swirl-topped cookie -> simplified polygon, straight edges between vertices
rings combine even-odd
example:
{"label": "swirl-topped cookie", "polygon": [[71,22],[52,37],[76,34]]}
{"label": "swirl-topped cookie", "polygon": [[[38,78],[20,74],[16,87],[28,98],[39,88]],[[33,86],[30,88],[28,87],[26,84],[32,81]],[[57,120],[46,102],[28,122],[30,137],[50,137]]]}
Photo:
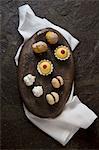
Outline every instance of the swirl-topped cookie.
{"label": "swirl-topped cookie", "polygon": [[46,76],[52,73],[53,69],[53,63],[52,65],[51,61],[47,60],[43,59],[45,60],[42,60],[38,63],[37,68],[38,71],[41,75]]}
{"label": "swirl-topped cookie", "polygon": [[54,53],[56,58],[60,60],[65,60],[69,58],[70,56],[70,52],[69,48],[63,45],[59,46],[56,48]]}

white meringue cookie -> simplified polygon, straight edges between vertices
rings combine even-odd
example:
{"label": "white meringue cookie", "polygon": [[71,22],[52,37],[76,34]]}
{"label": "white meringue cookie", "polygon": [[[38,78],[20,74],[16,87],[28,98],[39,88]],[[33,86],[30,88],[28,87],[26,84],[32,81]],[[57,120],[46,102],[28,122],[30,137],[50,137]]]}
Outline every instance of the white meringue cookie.
{"label": "white meringue cookie", "polygon": [[34,86],[34,89],[33,87],[32,91],[34,95],[34,96],[39,97],[42,95],[43,95],[43,90],[42,86]]}
{"label": "white meringue cookie", "polygon": [[29,74],[27,75],[23,78],[24,82],[27,86],[29,86],[33,85],[34,81],[35,83],[35,78],[37,77],[30,75],[32,74]]}

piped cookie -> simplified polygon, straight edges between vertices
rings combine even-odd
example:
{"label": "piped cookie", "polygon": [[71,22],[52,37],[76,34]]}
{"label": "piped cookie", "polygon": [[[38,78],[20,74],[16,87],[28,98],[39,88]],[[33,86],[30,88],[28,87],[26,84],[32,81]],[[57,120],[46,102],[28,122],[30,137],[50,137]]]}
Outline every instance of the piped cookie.
{"label": "piped cookie", "polygon": [[46,43],[42,41],[38,41],[40,42],[37,42],[33,44],[32,43],[32,48],[35,53],[43,53],[48,51],[48,47]]}
{"label": "piped cookie", "polygon": [[29,74],[25,76],[24,76],[23,80],[26,85],[29,86],[33,85],[34,81],[35,83],[36,76],[31,75],[33,74]]}
{"label": "piped cookie", "polygon": [[54,54],[57,59],[62,60],[60,61],[67,60],[70,56],[70,51],[68,47],[62,45],[60,46],[59,46],[55,49]]}
{"label": "piped cookie", "polygon": [[60,76],[56,76],[56,77],[52,79],[51,83],[54,88],[60,88],[64,83],[64,81],[62,77]]}
{"label": "piped cookie", "polygon": [[57,43],[59,39],[58,35],[54,32],[50,31],[49,30],[46,34],[46,38],[48,43],[51,44],[56,44]]}
{"label": "piped cookie", "polygon": [[47,60],[43,59],[45,60],[40,60],[42,61],[38,62],[37,69],[40,74],[44,76],[46,76],[52,73],[53,71],[53,65],[51,61]]}
{"label": "piped cookie", "polygon": [[53,104],[58,103],[59,99],[59,94],[55,92],[51,92],[51,93],[46,95],[46,99],[49,105],[55,105]]}

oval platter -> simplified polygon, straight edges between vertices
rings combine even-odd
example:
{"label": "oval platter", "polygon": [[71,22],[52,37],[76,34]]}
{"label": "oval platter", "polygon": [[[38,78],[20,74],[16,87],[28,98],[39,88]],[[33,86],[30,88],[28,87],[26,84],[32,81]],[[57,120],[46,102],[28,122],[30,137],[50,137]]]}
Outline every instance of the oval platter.
{"label": "oval platter", "polygon": [[[71,90],[73,81],[74,79],[74,64],[72,52],[70,47],[68,43],[64,37],[57,31],[51,28],[47,28],[41,30],[36,33],[26,42],[22,48],[19,59],[18,74],[18,80],[19,90],[23,101],[28,110],[35,115],[42,118],[54,118],[58,116],[63,110],[66,103],[70,95]],[[54,68],[53,72],[49,75],[47,76],[43,76],[38,73],[37,69],[37,65],[39,61],[44,60],[42,59],[47,59],[53,62]],[[64,45],[69,47],[70,51],[71,54],[69,59],[65,61],[61,61],[56,59],[54,55],[54,49],[61,45]],[[34,53],[32,48],[32,44],[37,42],[39,41],[43,41],[47,43],[49,48],[48,52],[47,52],[40,54],[36,54]],[[53,45],[48,44],[46,40],[45,36],[48,31],[52,31],[58,34],[59,38],[59,40],[57,44]],[[47,102],[46,98],[46,94],[52,92],[50,91],[54,91],[58,93],[60,97],[60,98],[59,102],[53,105],[49,105]],[[56,76],[59,75],[63,77],[64,81],[64,85],[58,89],[54,89],[51,84],[51,79]],[[36,80],[33,86],[29,87],[25,85],[25,84],[23,81],[23,77],[30,73],[35,76],[36,76]],[[44,90],[44,94],[40,97],[39,98],[34,96],[32,92],[32,87],[38,85],[42,85]]]}

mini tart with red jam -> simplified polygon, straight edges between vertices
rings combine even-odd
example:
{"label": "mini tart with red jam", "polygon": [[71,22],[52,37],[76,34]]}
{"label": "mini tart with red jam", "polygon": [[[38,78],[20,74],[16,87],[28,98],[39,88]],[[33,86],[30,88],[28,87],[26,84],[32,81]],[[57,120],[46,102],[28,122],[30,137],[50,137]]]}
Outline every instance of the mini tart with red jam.
{"label": "mini tart with red jam", "polygon": [[53,71],[53,65],[51,61],[44,59],[45,60],[40,60],[42,61],[38,62],[37,67],[37,69],[40,74],[44,76],[46,76],[52,73]]}
{"label": "mini tart with red jam", "polygon": [[70,51],[68,47],[62,45],[60,46],[59,46],[55,49],[54,54],[57,59],[62,60],[67,60],[70,56]]}

